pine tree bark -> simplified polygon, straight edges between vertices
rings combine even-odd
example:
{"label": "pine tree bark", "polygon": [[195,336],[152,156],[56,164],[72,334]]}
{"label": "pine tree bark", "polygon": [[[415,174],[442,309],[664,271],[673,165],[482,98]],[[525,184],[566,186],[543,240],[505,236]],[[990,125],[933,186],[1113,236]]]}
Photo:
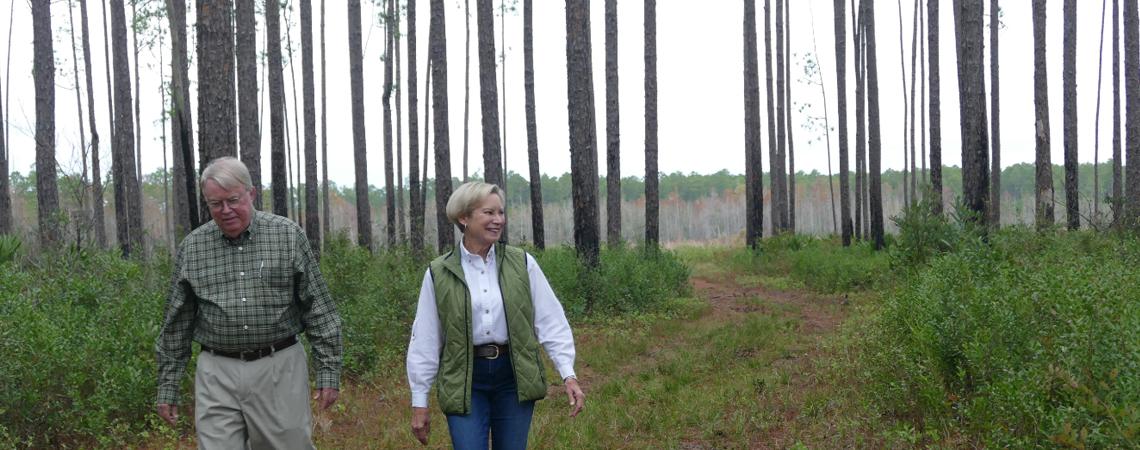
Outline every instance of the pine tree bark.
{"label": "pine tree bark", "polygon": [[1100,217],[1099,204],[1100,206],[1099,159],[1100,137],[1100,124],[1103,72],[1103,66],[1104,60],[1103,53],[1103,49],[1105,29],[1105,15],[1107,12],[1107,0],[1102,0],[1102,19],[1100,28],[1098,54],[1096,98],[1096,110],[1094,122],[1094,142],[1093,183],[1092,209],[1093,209],[1091,217],[1093,221],[1099,221]]}
{"label": "pine tree bark", "polygon": [[[140,100],[141,100],[139,66],[138,58],[139,54],[137,34],[139,19],[137,12],[137,1],[132,1],[131,4],[132,9],[130,29],[132,34],[132,55],[134,67],[134,122],[135,130],[134,134],[135,138],[134,150],[135,152],[134,161],[136,168],[136,177],[141,184],[143,177],[141,162],[141,144],[142,140],[141,129]],[[140,205],[140,213],[141,211],[141,189],[139,192],[140,198],[137,200]]]}
{"label": "pine tree bark", "polygon": [[173,137],[173,153],[174,239],[179,241],[192,230],[201,224],[201,216],[199,215],[194,155],[193,124],[190,103],[187,51],[186,0],[167,0],[167,15],[170,21],[171,39],[171,90],[172,94],[171,111],[171,126]]}
{"label": "pine tree bark", "polygon": [[469,170],[468,166],[469,156],[469,136],[470,114],[470,79],[471,57],[470,52],[471,44],[470,21],[471,23],[470,0],[465,0],[465,6],[464,10],[465,18],[465,59],[464,98],[464,126],[463,154],[462,158],[463,162],[463,182],[469,181]]}
{"label": "pine tree bark", "polygon": [[319,257],[321,246],[321,233],[317,189],[318,184],[317,169],[317,156],[314,68],[312,25],[312,7],[311,0],[300,0],[301,25],[303,104],[304,126],[305,194],[305,231],[314,254]]}
{"label": "pine tree bark", "polygon": [[611,247],[619,247],[621,240],[621,215],[620,128],[618,57],[618,39],[617,0],[605,0],[606,104],[607,164],[606,192],[607,244]]}
{"label": "pine tree bark", "polygon": [[[90,34],[86,4],[86,0],[79,0],[80,7],[82,38],[88,106],[88,120],[91,133],[91,155],[92,185],[91,189],[92,219],[96,244],[98,248],[106,248],[107,242],[104,221],[102,182],[99,151],[100,147],[100,137],[98,132],[94,109],[94,90],[92,70],[90,43]],[[10,211],[10,207],[3,204],[4,199],[0,199],[0,210]],[[0,217],[0,233],[5,233],[2,223],[4,219]],[[0,195],[6,196],[7,189],[0,189],[5,193]],[[2,170],[6,176],[7,170]],[[0,135],[0,142],[4,137]]]}
{"label": "pine tree bark", "polygon": [[372,252],[371,209],[368,196],[367,150],[365,135],[364,85],[362,44],[361,39],[361,25],[360,0],[348,0],[348,29],[350,76],[351,82],[354,154],[355,172],[355,190],[357,213],[358,244]]}
{"label": "pine tree bark", "polygon": [[852,233],[850,199],[849,162],[848,155],[849,148],[848,143],[846,57],[845,0],[835,0],[833,5],[836,66],[839,152],[840,212],[842,245],[846,247],[851,245]]}
{"label": "pine tree bark", "polygon": [[786,88],[785,67],[787,56],[784,50],[784,28],[783,13],[785,0],[776,0],[775,25],[776,71],[776,88],[775,92],[777,107],[776,129],[777,137],[776,148],[770,159],[772,202],[773,235],[788,231],[788,200],[786,188],[786,175],[784,165],[786,160],[787,144],[787,117]]}
{"label": "pine tree bark", "polygon": [[1119,0],[1113,0],[1113,19],[1112,36],[1113,58],[1112,68],[1113,76],[1113,169],[1112,202],[1113,224],[1118,227],[1123,217],[1123,191],[1122,140],[1120,76],[1120,19]]}
{"label": "pine tree bark", "polygon": [[113,69],[115,73],[115,83],[114,110],[116,114],[114,133],[113,158],[119,160],[118,169],[114,169],[116,193],[116,218],[123,223],[119,229],[119,241],[123,256],[128,257],[135,254],[142,254],[142,226],[139,181],[136,177],[135,158],[131,153],[134,147],[133,118],[129,65],[127,53],[125,14],[123,0],[112,0],[110,4],[111,10],[112,44],[114,51]]}
{"label": "pine tree bark", "polygon": [[268,86],[270,102],[271,177],[272,203],[273,213],[283,217],[289,217],[288,184],[285,119],[285,101],[282,58],[279,2],[271,1],[265,3],[266,25],[266,41],[268,65]]}
{"label": "pine tree bark", "polygon": [[599,262],[598,257],[599,250],[598,189],[595,109],[592,76],[592,64],[589,10],[589,0],[566,0],[566,17],[569,131],[570,137],[572,189],[574,210],[574,239],[577,252],[588,268],[596,268]]}
{"label": "pine tree bark", "polygon": [[393,88],[393,53],[395,37],[392,24],[394,12],[393,0],[386,0],[387,6],[385,16],[385,36],[384,79],[382,99],[383,128],[384,138],[384,163],[386,222],[386,235],[388,249],[396,246],[396,218],[393,160],[392,110],[391,99]]}
{"label": "pine tree bark", "polygon": [[35,131],[36,153],[36,194],[38,215],[39,241],[42,249],[53,249],[62,244],[62,235],[59,222],[60,210],[57,181],[57,170],[55,158],[55,71],[50,4],[50,0],[35,0],[31,2],[33,33],[33,75],[35,94],[35,106],[36,122]]}
{"label": "pine tree bark", "polygon": [[940,91],[939,46],[939,29],[938,0],[927,0],[927,16],[929,20],[927,34],[928,43],[929,123],[929,137],[930,179],[935,197],[932,202],[935,212],[940,215],[943,210],[942,190],[941,137]]}
{"label": "pine tree bark", "polygon": [[746,243],[753,250],[757,250],[762,236],[763,205],[761,153],[759,79],[755,0],[744,0],[743,36],[744,44],[744,107],[746,208]]}
{"label": "pine tree bark", "polygon": [[526,120],[527,125],[530,198],[533,242],[536,248],[540,250],[545,249],[543,206],[540,168],[539,168],[534,80],[534,73],[532,0],[523,0],[524,36],[524,80]]}
{"label": "pine tree bark", "polygon": [[645,149],[645,203],[646,245],[651,248],[656,248],[659,243],[659,197],[657,99],[656,4],[656,0],[644,0],[644,65],[645,75],[644,79]]}
{"label": "pine tree bark", "polygon": [[454,247],[454,235],[453,228],[445,214],[446,204],[452,192],[450,161],[447,85],[448,87],[447,68],[445,13],[443,0],[431,0],[431,26],[429,37],[431,75],[433,79],[432,92],[434,106],[435,154],[437,228],[438,232],[438,251],[443,254],[447,248]]}
{"label": "pine tree bark", "polygon": [[1137,3],[1133,1],[1124,1],[1124,73],[1133,75],[1124,77],[1126,98],[1125,128],[1127,132],[1124,157],[1128,162],[1126,178],[1127,182],[1126,190],[1125,223],[1127,228],[1134,230],[1140,229],[1140,163],[1132,163],[1140,160],[1140,77],[1135,76],[1140,70],[1140,20]]}
{"label": "pine tree bark", "polygon": [[984,5],[982,0],[957,0],[954,13],[957,33],[958,78],[960,105],[963,176],[963,197],[967,208],[977,214],[973,219],[984,223],[987,217],[987,206],[989,193],[988,124],[986,109],[983,37],[983,21]]}
{"label": "pine tree bark", "polygon": [[[9,166],[7,144],[4,127],[0,127],[0,234],[8,234],[12,233],[12,221],[9,170]],[[4,122],[3,108],[0,108],[0,122]]]}
{"label": "pine tree bark", "polygon": [[[418,99],[417,84],[418,80],[417,69],[417,48],[416,1],[410,1],[407,5],[407,49],[408,71],[407,79],[408,101],[409,165],[410,216],[409,221],[410,246],[414,255],[422,255],[424,247],[424,213],[422,202],[423,193],[419,176],[419,162]],[[426,146],[423,152],[427,153]]]}
{"label": "pine tree bark", "polygon": [[989,213],[989,224],[998,229],[1001,225],[1000,201],[1001,197],[1001,171],[1000,158],[1001,154],[1000,125],[1000,89],[999,66],[999,30],[1000,26],[998,0],[990,0],[990,82],[991,90],[990,94],[991,112],[991,177]]}
{"label": "pine tree bark", "polygon": [[1078,130],[1077,126],[1078,120],[1076,108],[1077,99],[1076,84],[1076,35],[1077,31],[1076,16],[1076,0],[1064,0],[1063,5],[1063,76],[1064,158],[1066,209],[1066,223],[1069,230],[1077,230],[1080,226],[1078,184]]}
{"label": "pine tree bark", "polygon": [[[325,236],[331,234],[331,211],[329,190],[328,161],[327,104],[326,49],[325,20],[326,6],[325,0],[321,0],[320,13],[320,22],[321,69],[321,128],[322,198],[323,213],[322,222],[322,229]],[[414,11],[414,5],[409,7]]]}
{"label": "pine tree bark", "polygon": [[1038,230],[1054,225],[1054,196],[1052,176],[1052,166],[1050,156],[1050,139],[1048,85],[1046,57],[1046,0],[1033,0],[1034,70],[1036,157],[1035,167],[1036,191],[1035,197],[1036,217],[1035,222]]}
{"label": "pine tree bark", "polygon": [[[769,166],[773,168],[778,158],[777,149],[777,128],[775,107],[776,97],[774,87],[774,78],[772,44],[772,34],[770,0],[764,0],[765,69],[766,85],[768,146],[769,158]],[[778,177],[777,173],[770,169],[770,199],[769,203],[771,228],[772,234],[777,234],[779,230],[778,223],[777,181]],[[758,189],[761,214],[762,218],[763,199],[762,188]],[[763,232],[761,222],[761,230],[757,232],[761,236]],[[759,168],[761,172],[760,178],[762,179],[762,164]]]}
{"label": "pine tree bark", "polygon": [[498,185],[501,189],[505,185],[502,171],[500,126],[498,112],[498,94],[495,53],[493,14],[491,0],[476,0],[478,34],[477,38],[478,44],[480,94],[484,169],[484,179],[489,183]]}
{"label": "pine tree bark", "polygon": [[198,74],[199,148],[203,156],[200,164],[202,168],[218,157],[237,155],[234,71],[234,31],[232,23],[233,0],[197,0]]}
{"label": "pine tree bark", "polygon": [[897,0],[899,39],[900,69],[901,87],[902,114],[903,122],[901,129],[902,133],[902,140],[903,166],[901,172],[902,178],[903,204],[908,207],[911,203],[910,193],[908,188],[909,184],[907,169],[908,165],[908,153],[907,144],[909,119],[906,113],[909,105],[909,99],[907,89],[905,58],[904,33],[904,27],[901,6],[901,0]]}
{"label": "pine tree bark", "polygon": [[401,35],[399,14],[394,12],[391,20],[394,24],[394,34],[393,43],[395,58],[394,62],[395,72],[395,116],[396,120],[395,131],[396,183],[396,199],[395,203],[396,215],[397,239],[400,243],[406,245],[408,240],[405,222],[407,212],[404,203],[403,150],[403,113],[402,92],[404,88],[401,78],[401,52],[399,39]]}
{"label": "pine tree bark", "polygon": [[261,143],[258,114],[258,105],[256,29],[255,7],[252,1],[236,1],[236,50],[238,93],[239,138],[241,159],[249,169],[252,184],[257,193],[253,198],[255,209],[261,209]]}
{"label": "pine tree bark", "polygon": [[[796,205],[794,135],[794,127],[792,123],[792,112],[793,106],[791,98],[793,81],[790,70],[792,65],[792,54],[790,50],[791,30],[790,13],[791,1],[785,5],[783,18],[785,29],[784,40],[785,65],[784,69],[786,82],[784,96],[785,94],[787,138],[786,166],[784,187],[786,200],[787,214],[786,229],[794,234],[796,229],[795,211]],[[781,164],[785,164],[782,159]]]}
{"label": "pine tree bark", "polygon": [[885,248],[884,233],[881,170],[881,142],[876,44],[874,6],[873,0],[862,0],[865,5],[864,10],[866,25],[865,29],[867,46],[868,119],[869,123],[869,151],[868,165],[869,187],[870,237],[876,250]]}

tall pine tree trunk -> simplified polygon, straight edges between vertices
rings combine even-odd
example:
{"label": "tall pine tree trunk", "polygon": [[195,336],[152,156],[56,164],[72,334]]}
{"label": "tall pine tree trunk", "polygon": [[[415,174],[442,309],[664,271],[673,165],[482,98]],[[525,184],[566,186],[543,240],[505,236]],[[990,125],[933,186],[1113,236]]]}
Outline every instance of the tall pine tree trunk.
{"label": "tall pine tree trunk", "polygon": [[258,106],[256,30],[256,21],[253,1],[237,1],[236,6],[236,41],[238,89],[239,138],[241,159],[249,169],[252,184],[257,193],[253,199],[255,208],[261,209],[261,145],[258,115]]}
{"label": "tall pine tree trunk", "polygon": [[350,81],[351,86],[355,177],[355,190],[357,213],[357,226],[358,244],[372,252],[371,209],[368,196],[367,149],[365,135],[364,83],[361,32],[360,0],[348,0],[348,22]]}
{"label": "tall pine tree trunk", "polygon": [[833,17],[835,42],[838,122],[840,202],[841,239],[843,246],[850,246],[852,235],[850,193],[848,146],[846,56],[846,45],[845,4],[844,0],[834,0]]}
{"label": "tall pine tree trunk", "polygon": [[1113,22],[1112,33],[1113,61],[1112,65],[1113,79],[1113,168],[1112,201],[1113,224],[1119,228],[1123,215],[1123,192],[1122,139],[1120,77],[1120,22],[1119,0],[1113,0]]}
{"label": "tall pine tree trunk", "polygon": [[393,152],[392,145],[393,140],[392,129],[392,116],[391,97],[393,89],[393,50],[395,46],[395,36],[393,26],[394,0],[386,0],[387,8],[385,15],[385,38],[386,42],[384,62],[384,79],[382,99],[383,128],[384,138],[384,164],[386,223],[386,236],[388,248],[393,248],[396,244],[395,198],[396,194],[394,188]]}
{"label": "tall pine tree trunk", "polygon": [[233,0],[198,0],[197,7],[198,63],[198,74],[199,148],[203,155],[201,163],[202,168],[217,157],[237,155],[234,67],[234,31],[232,23]]}
{"label": "tall pine tree trunk", "polygon": [[620,144],[620,112],[619,108],[618,41],[617,0],[605,0],[606,104],[607,164],[606,192],[607,242],[610,247],[617,247],[621,241],[621,207]]}
{"label": "tall pine tree trunk", "polygon": [[793,104],[791,99],[793,81],[790,70],[792,65],[792,54],[790,50],[791,31],[790,14],[791,5],[789,1],[784,9],[784,17],[785,31],[783,44],[785,52],[785,73],[786,83],[784,92],[786,107],[787,146],[786,163],[786,174],[785,191],[787,206],[787,217],[786,225],[789,232],[795,233],[795,200],[796,190],[795,186],[794,143],[792,117]]}
{"label": "tall pine tree trunk", "polygon": [[527,126],[530,197],[533,242],[536,248],[540,250],[545,249],[544,223],[540,168],[539,168],[534,80],[532,5],[532,0],[523,0],[524,34],[524,78],[526,121]]}
{"label": "tall pine tree trunk", "polygon": [[115,108],[113,159],[119,160],[118,168],[114,169],[116,193],[116,216],[119,221],[123,222],[119,229],[119,240],[123,256],[128,257],[134,254],[142,255],[142,226],[139,187],[132,151],[134,147],[133,118],[126,36],[125,10],[122,0],[112,0],[110,5],[111,9],[112,43],[114,50],[115,93],[114,100]]}
{"label": "tall pine tree trunk", "polygon": [[305,186],[305,228],[306,234],[314,253],[319,256],[321,248],[321,233],[317,189],[318,182],[317,171],[317,156],[314,69],[312,25],[312,7],[311,0],[300,0],[301,23],[304,135]]}
{"label": "tall pine tree trunk", "polygon": [[60,211],[57,182],[55,131],[55,71],[50,4],[49,0],[35,0],[30,3],[32,8],[33,42],[33,77],[35,89],[35,107],[36,123],[35,127],[36,169],[36,195],[38,214],[39,241],[42,249],[52,249],[62,244],[62,232],[59,219]]}
{"label": "tall pine tree trunk", "polygon": [[907,170],[908,158],[908,151],[906,143],[908,136],[908,127],[909,121],[906,113],[909,103],[907,89],[905,58],[904,35],[904,29],[901,7],[901,0],[897,0],[898,12],[899,38],[900,70],[901,86],[902,113],[903,123],[901,128],[902,134],[901,145],[903,156],[903,166],[901,171],[904,205],[910,205],[911,201],[908,188],[909,183]]}
{"label": "tall pine tree trunk", "polygon": [[192,117],[191,113],[188,74],[186,10],[185,0],[167,0],[167,15],[170,21],[171,39],[171,90],[172,94],[171,111],[171,126],[173,137],[173,153],[174,239],[179,241],[187,234],[202,223],[198,208]]}
{"label": "tall pine tree trunk", "polygon": [[[423,254],[424,242],[424,213],[422,200],[423,192],[419,175],[418,93],[417,88],[417,46],[416,1],[409,1],[407,5],[407,19],[408,101],[409,164],[410,215],[409,220],[410,244],[413,254],[418,256]],[[427,151],[426,145],[424,151],[425,155]],[[425,104],[427,99],[425,95]]]}
{"label": "tall pine tree trunk", "polygon": [[284,217],[289,215],[286,141],[284,101],[285,101],[281,44],[280,16],[279,3],[274,1],[266,2],[266,39],[268,66],[268,80],[270,120],[272,199],[272,209],[274,214]]}
{"label": "tall pine tree trunk", "polygon": [[784,29],[783,12],[785,0],[776,0],[775,27],[776,65],[776,89],[774,94],[777,98],[776,125],[777,140],[774,154],[771,155],[770,164],[771,177],[773,234],[778,234],[787,230],[788,222],[788,209],[786,185],[786,175],[784,169],[787,141],[787,98],[785,94],[786,75],[785,67],[787,56],[784,50]]}
{"label": "tall pine tree trunk", "polygon": [[[0,127],[0,234],[8,234],[12,233],[12,221],[9,173],[9,166],[7,146],[7,142],[5,138],[5,127]],[[4,122],[3,108],[0,108],[0,122]]]}
{"label": "tall pine tree trunk", "polygon": [[927,0],[927,16],[929,20],[927,35],[929,52],[928,57],[929,100],[930,178],[935,197],[932,202],[935,212],[941,214],[943,209],[942,190],[941,137],[939,41],[939,27],[938,0]]}
{"label": "tall pine tree trunk", "polygon": [[[140,100],[141,95],[140,90],[140,75],[138,59],[139,54],[137,34],[139,23],[139,17],[137,13],[137,1],[131,1],[132,10],[130,27],[132,34],[132,55],[134,66],[134,112],[135,140],[134,149],[135,151],[134,162],[136,166],[136,176],[141,184],[143,177],[141,162],[141,131]],[[141,206],[141,197],[139,201]]]}
{"label": "tall pine tree trunk", "polygon": [[[498,88],[496,84],[496,69],[493,16],[491,0],[476,0],[477,10],[479,72],[483,146],[484,178],[487,182],[501,187],[505,186],[500,156],[501,148],[498,109]],[[503,239],[507,238],[504,232]]]}
{"label": "tall pine tree trunk", "polygon": [[644,0],[644,71],[645,155],[645,235],[646,245],[651,248],[656,248],[659,243],[659,203],[657,97],[656,4],[655,0]]}
{"label": "tall pine tree trunk", "polygon": [[470,76],[471,60],[470,49],[471,45],[470,26],[471,19],[470,4],[470,0],[465,0],[465,6],[464,10],[465,18],[465,53],[464,104],[464,130],[463,134],[464,138],[463,145],[463,182],[467,182],[469,178],[469,170],[468,166],[469,156],[469,135],[470,113]]}
{"label": "tall pine tree trunk", "polygon": [[1048,85],[1046,57],[1046,0],[1033,0],[1034,71],[1036,158],[1035,167],[1036,190],[1035,199],[1036,216],[1035,223],[1038,230],[1054,225],[1054,196],[1052,176],[1052,166],[1050,156],[1050,139]]}
{"label": "tall pine tree trunk", "polygon": [[989,223],[996,228],[1001,227],[1000,201],[1001,197],[1000,134],[1000,102],[999,55],[999,13],[998,0],[990,0],[990,72],[991,90],[990,94],[991,112],[991,169],[990,174],[991,178],[989,210]]}
{"label": "tall pine tree trunk", "polygon": [[452,192],[450,161],[447,85],[446,24],[443,0],[431,0],[431,27],[429,35],[431,75],[434,80],[432,96],[434,105],[435,155],[437,229],[438,233],[438,249],[441,254],[454,245],[454,231],[445,214],[446,204]]}
{"label": "tall pine tree trunk", "polygon": [[[566,0],[566,51],[568,90],[567,94],[568,102],[574,230],[574,241],[578,256],[589,272],[596,270],[599,264],[600,233],[598,215],[598,187],[595,109],[592,70],[592,54],[589,0]],[[593,278],[583,278],[586,289],[586,310],[592,310],[597,296],[595,288],[586,281]]]}
{"label": "tall pine tree trunk", "polygon": [[866,5],[864,9],[866,25],[865,29],[867,46],[867,65],[869,140],[869,151],[868,165],[869,187],[870,236],[873,241],[875,250],[881,250],[885,247],[884,234],[881,170],[881,143],[878,82],[874,5],[873,0],[862,0]]}
{"label": "tall pine tree trunk", "polygon": [[[91,132],[91,163],[92,177],[91,196],[93,216],[92,220],[97,248],[105,248],[107,244],[104,222],[103,197],[103,189],[99,154],[100,142],[94,110],[94,91],[90,44],[90,34],[87,15],[86,0],[80,0],[81,17],[82,41],[85,69],[85,76],[88,104],[88,119]],[[5,232],[0,224],[0,233]],[[2,203],[0,209],[6,209]],[[4,140],[1,135],[0,140]]]}
{"label": "tall pine tree trunk", "polygon": [[[321,61],[321,134],[322,190],[322,203],[323,207],[322,228],[323,232],[327,237],[331,232],[331,211],[329,189],[328,164],[327,107],[326,46],[325,24],[326,0],[321,0],[320,12],[321,16],[320,31]],[[414,5],[409,7],[414,11]]]}
{"label": "tall pine tree trunk", "polygon": [[856,6],[852,0],[853,16],[858,16],[858,20],[853,20],[855,64],[856,80],[856,147],[854,229],[855,238],[862,240],[868,236],[867,230],[866,185],[865,169],[866,161],[866,87],[865,38],[866,34],[863,28],[865,15],[862,1]]}
{"label": "tall pine tree trunk", "polygon": [[1075,230],[1080,227],[1078,185],[1078,131],[1076,79],[1076,34],[1077,30],[1076,17],[1076,0],[1064,0],[1063,5],[1064,26],[1063,35],[1063,82],[1064,158],[1066,209],[1066,221],[1068,229]]}
{"label": "tall pine tree trunk", "polygon": [[984,223],[988,216],[986,212],[989,193],[989,179],[988,142],[984,69],[983,26],[984,5],[982,0],[957,0],[954,14],[957,32],[958,78],[960,106],[963,174],[963,197],[967,208],[977,214],[975,220]]}
{"label": "tall pine tree trunk", "polygon": [[[776,98],[773,79],[774,79],[772,46],[772,34],[770,0],[764,0],[765,65],[768,143],[769,161],[770,168],[776,163],[777,155],[777,130],[775,107]],[[769,203],[771,228],[772,234],[777,234],[779,230],[778,223],[777,182],[778,178],[775,170],[770,170],[770,199]],[[762,187],[758,191],[761,211],[760,216],[762,217],[763,200]],[[761,230],[757,231],[757,235],[762,235],[762,221]],[[762,180],[762,163],[759,167]]]}
{"label": "tall pine tree trunk", "polygon": [[757,250],[762,236],[762,198],[762,172],[761,155],[759,79],[755,0],[744,0],[743,34],[744,48],[744,78],[743,82],[745,147],[746,217],[746,244],[753,250]]}
{"label": "tall pine tree trunk", "polygon": [[1100,202],[1099,181],[1099,163],[1100,125],[1101,102],[1103,67],[1103,49],[1105,26],[1105,15],[1107,11],[1107,0],[1102,0],[1102,18],[1100,30],[1098,52],[1096,110],[1094,122],[1094,153],[1093,176],[1092,220],[1099,222],[1100,216],[1099,206]]}
{"label": "tall pine tree trunk", "polygon": [[1126,103],[1125,127],[1127,134],[1124,158],[1129,162],[1126,176],[1127,184],[1126,188],[1125,225],[1132,230],[1140,229],[1140,162],[1140,125],[1140,77],[1135,75],[1140,72],[1140,17],[1138,17],[1138,7],[1136,1],[1125,1],[1124,14],[1124,64]]}
{"label": "tall pine tree trunk", "polygon": [[[404,88],[401,78],[401,51],[399,43],[400,31],[400,18],[398,12],[391,18],[394,28],[393,44],[395,57],[394,63],[395,71],[395,113],[396,119],[395,132],[396,146],[395,144],[396,170],[396,216],[397,238],[400,243],[407,245],[407,232],[404,224],[406,212],[404,204],[403,151],[403,113],[402,92]],[[397,6],[396,10],[401,9]]]}

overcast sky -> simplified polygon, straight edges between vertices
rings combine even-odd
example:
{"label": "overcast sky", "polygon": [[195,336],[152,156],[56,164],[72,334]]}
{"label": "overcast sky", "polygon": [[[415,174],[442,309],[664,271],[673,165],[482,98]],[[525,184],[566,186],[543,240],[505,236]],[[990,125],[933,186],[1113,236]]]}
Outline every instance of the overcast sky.
{"label": "overcast sky", "polygon": [[[710,173],[723,169],[742,174],[744,170],[742,1],[714,0],[703,2],[657,1],[657,29],[660,172]],[[804,83],[803,60],[819,51],[832,127],[837,126],[832,2],[823,0],[791,1],[791,39],[794,113],[795,169],[827,173],[827,147],[821,131],[798,127],[809,116],[824,116],[820,86]],[[534,5],[535,80],[541,172],[555,176],[569,171],[564,3],[551,0],[535,0]],[[1034,160],[1031,2],[1004,1],[1000,35],[1002,166]],[[34,167],[34,87],[32,77],[32,27],[28,0],[11,0],[12,13],[0,6],[0,31],[11,22],[10,75],[3,74],[9,122],[11,170],[26,173]],[[644,176],[643,61],[643,1],[620,0],[618,8],[622,176]],[[327,0],[329,176],[337,185],[353,184],[350,96],[347,50],[346,2]],[[898,2],[877,2],[876,13],[884,169],[902,168],[903,80],[900,63]],[[57,157],[64,171],[79,172],[79,133],[66,0],[52,1],[57,76],[56,107]],[[1078,13],[1077,71],[1080,162],[1091,162],[1094,158],[1097,70],[1102,2],[1082,0]],[[383,185],[382,82],[383,28],[372,2],[363,0],[365,96],[370,185]],[[522,17],[520,1],[516,12],[506,14],[506,138],[508,169],[527,175],[523,82]],[[464,72],[464,20],[462,0],[447,0],[447,20],[450,132],[453,177],[462,175]],[[943,163],[961,165],[958,98],[951,2],[942,1],[940,22]],[[148,173],[162,166],[158,48],[141,50],[142,169]],[[1048,4],[1048,54],[1053,163],[1063,162],[1061,58],[1062,32],[1061,1]],[[106,68],[101,1],[91,0],[88,5],[92,42],[96,119],[102,139],[103,170],[109,171]],[[604,1],[591,1],[594,82],[600,173],[605,174]],[[479,171],[482,165],[476,23],[472,10],[470,171]],[[1111,157],[1111,26],[1105,32],[1100,161]],[[423,115],[429,0],[417,1],[419,99]],[[291,69],[300,77],[299,8],[292,8],[292,26],[297,68],[285,67],[285,89],[291,119],[294,108]],[[905,63],[909,68],[913,2],[902,2]],[[764,100],[763,0],[757,0],[762,104]],[[269,173],[269,115],[262,113],[263,173]],[[763,165],[768,168],[766,107],[761,105]],[[314,0],[314,47],[319,52],[320,0]],[[833,132],[831,146],[833,168],[838,171],[838,143]],[[849,75],[850,118],[854,119],[854,77]],[[318,123],[320,114],[319,53],[316,60]],[[259,17],[258,48],[264,49],[263,17]],[[848,74],[852,74],[852,46],[847,45]],[[189,12],[191,44],[196,13]],[[844,21],[850,39],[850,4]],[[165,32],[166,20],[151,22]],[[193,64],[189,75],[196,82],[197,64]],[[193,99],[195,121],[200,117]],[[500,22],[496,19],[496,47]],[[989,54],[987,29],[987,84]],[[168,46],[163,59],[169,64]],[[79,28],[77,0],[75,22]]]}

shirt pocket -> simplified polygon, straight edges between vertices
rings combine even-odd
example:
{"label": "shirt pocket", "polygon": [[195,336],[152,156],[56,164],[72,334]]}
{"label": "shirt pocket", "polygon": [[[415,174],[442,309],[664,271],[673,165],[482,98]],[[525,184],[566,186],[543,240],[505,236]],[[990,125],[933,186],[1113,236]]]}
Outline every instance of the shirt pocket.
{"label": "shirt pocket", "polygon": [[294,271],[290,260],[284,255],[271,255],[263,260],[260,266],[260,281],[264,286],[273,290],[287,290],[291,288],[293,284]]}

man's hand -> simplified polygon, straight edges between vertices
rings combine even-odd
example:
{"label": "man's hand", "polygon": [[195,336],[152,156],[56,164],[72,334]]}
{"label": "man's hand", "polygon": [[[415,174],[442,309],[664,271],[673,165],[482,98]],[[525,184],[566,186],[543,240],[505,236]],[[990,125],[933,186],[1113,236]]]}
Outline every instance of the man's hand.
{"label": "man's hand", "polygon": [[318,404],[321,410],[324,410],[336,403],[339,393],[338,389],[330,388],[321,388],[314,394],[313,399],[318,400]]}
{"label": "man's hand", "polygon": [[570,411],[570,417],[575,417],[583,409],[584,405],[585,395],[581,389],[576,378],[570,377],[565,380],[565,389],[569,399]]}
{"label": "man's hand", "polygon": [[412,432],[420,443],[427,446],[430,432],[430,420],[429,409],[425,407],[413,407],[412,424]]}
{"label": "man's hand", "polygon": [[157,412],[160,417],[171,426],[175,426],[178,416],[178,406],[171,404],[157,404]]}

